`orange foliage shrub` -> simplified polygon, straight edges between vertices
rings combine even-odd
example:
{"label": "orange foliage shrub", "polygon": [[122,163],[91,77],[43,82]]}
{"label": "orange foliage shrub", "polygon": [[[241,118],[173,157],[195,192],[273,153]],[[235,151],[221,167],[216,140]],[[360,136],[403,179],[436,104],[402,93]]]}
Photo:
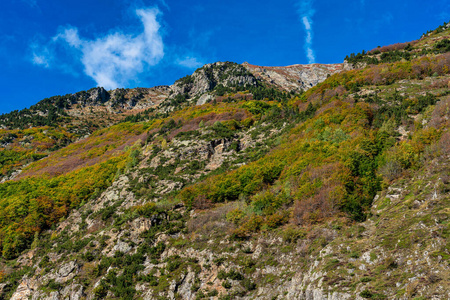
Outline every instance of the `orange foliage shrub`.
{"label": "orange foliage shrub", "polygon": [[288,221],[288,216],[285,214],[279,213],[275,213],[275,214],[267,216],[265,222],[266,226],[270,228],[276,228],[282,225]]}
{"label": "orange foliage shrub", "polygon": [[211,208],[212,206],[212,201],[208,199],[205,195],[201,194],[196,197],[193,202],[193,208],[202,210]]}

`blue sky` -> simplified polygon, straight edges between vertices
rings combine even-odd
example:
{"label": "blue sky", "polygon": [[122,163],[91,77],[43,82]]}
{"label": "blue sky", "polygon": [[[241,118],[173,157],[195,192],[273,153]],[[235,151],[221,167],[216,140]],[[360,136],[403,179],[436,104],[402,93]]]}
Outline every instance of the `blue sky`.
{"label": "blue sky", "polygon": [[420,0],[381,0],[377,1],[359,0],[346,1],[328,0],[227,1],[129,0],[2,0],[0,4],[0,113],[27,107],[46,97],[68,94],[98,86],[103,86],[108,89],[119,87],[151,87],[156,85],[171,84],[177,79],[191,73],[203,64],[218,61],[248,62],[256,65],[275,66],[313,63],[340,63],[348,53],[372,49],[379,45],[385,45],[417,39],[424,32],[450,20],[450,0],[434,0],[425,5]]}

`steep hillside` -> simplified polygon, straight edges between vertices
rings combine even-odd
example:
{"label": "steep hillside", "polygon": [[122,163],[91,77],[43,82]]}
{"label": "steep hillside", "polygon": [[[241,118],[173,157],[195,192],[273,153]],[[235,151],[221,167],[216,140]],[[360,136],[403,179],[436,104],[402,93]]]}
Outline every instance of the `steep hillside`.
{"label": "steep hillside", "polygon": [[[106,91],[100,88],[86,92],[43,101],[31,113],[49,119],[50,111],[55,109],[58,116],[53,123],[34,123],[28,119],[4,129],[2,134],[4,182],[0,184],[0,299],[389,299],[450,299],[450,215],[450,49],[445,48],[450,38],[450,30],[446,24],[414,41],[348,56],[344,64],[277,67],[263,67],[227,62],[208,64],[170,86],[145,89]],[[106,121],[84,131],[75,131],[69,126],[102,115]],[[4,122],[11,122],[11,115],[3,115]]]}
{"label": "steep hillside", "polygon": [[[169,112],[193,105],[201,105],[216,98],[226,97],[227,93],[241,91],[241,94],[232,96],[237,98],[262,100],[267,97],[281,96],[283,92],[265,87],[267,82],[250,72],[244,66],[234,63],[227,62],[206,65],[193,73],[177,81],[171,86],[162,86],[151,88],[119,89],[108,91],[102,88],[97,88],[63,96],[56,96],[43,100],[27,109],[0,115],[0,159],[1,167],[0,178],[4,181],[16,178],[19,173],[33,161],[47,156],[54,151],[87,137],[94,132],[121,122],[128,121],[135,122],[154,119],[160,117],[167,117]],[[324,72],[327,68],[322,66],[316,77],[313,71],[309,74],[315,78],[311,85],[325,79]],[[288,90],[302,91],[302,86],[299,82],[290,84]],[[64,173],[66,167],[61,165],[62,169],[57,172]],[[44,168],[37,173],[42,174],[48,171]],[[288,67],[278,67],[279,70],[292,69]],[[110,145],[108,150],[113,152],[115,148]],[[65,165],[74,163],[68,159]],[[117,131],[113,134],[122,134]],[[54,172],[58,167],[53,167]],[[102,142],[96,141],[97,145]],[[287,97],[286,92],[283,97]]]}

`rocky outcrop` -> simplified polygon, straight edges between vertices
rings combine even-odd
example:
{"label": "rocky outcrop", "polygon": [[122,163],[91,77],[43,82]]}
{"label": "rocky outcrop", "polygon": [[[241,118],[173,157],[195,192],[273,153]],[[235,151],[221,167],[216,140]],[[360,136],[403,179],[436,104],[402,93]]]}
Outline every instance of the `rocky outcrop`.
{"label": "rocky outcrop", "polygon": [[[208,97],[206,93],[212,91],[216,86],[221,85],[225,87],[240,86],[255,86],[257,83],[257,79],[242,66],[238,64],[229,62],[215,62],[217,63],[208,64],[198,69],[191,75],[189,75],[175,82],[171,87],[171,94],[170,98],[174,98],[178,95],[186,95],[190,99],[202,95],[203,98]],[[200,103],[204,102],[206,100],[200,100]]]}
{"label": "rocky outcrop", "polygon": [[78,266],[76,262],[75,261],[71,261],[61,266],[57,273],[57,280],[55,281],[63,283],[71,279],[75,276],[78,271]]}
{"label": "rocky outcrop", "polygon": [[281,67],[265,67],[253,65],[248,63],[238,64],[227,62],[216,62],[218,63],[208,64],[197,70],[191,75],[178,80],[175,84],[170,87],[171,91],[170,99],[174,99],[179,95],[183,95],[188,99],[197,98],[197,105],[201,105],[205,103],[213,97],[209,93],[216,87],[220,85],[225,87],[248,86],[256,86],[259,80],[287,91],[295,91],[306,90],[325,80],[327,77],[344,69],[344,64],[327,64],[296,65]]}
{"label": "rocky outcrop", "polygon": [[278,87],[287,91],[298,91],[302,90],[304,91],[312,87],[325,80],[329,76],[335,73],[342,71],[344,68],[343,64],[320,64],[300,65],[300,64],[282,67],[265,67],[253,65],[246,63],[241,64],[251,73],[256,77],[270,84]]}
{"label": "rocky outcrop", "polygon": [[10,300],[20,300],[29,299],[29,298],[34,292],[38,288],[38,284],[35,280],[31,280],[26,277],[21,281],[21,282],[12,296]]}
{"label": "rocky outcrop", "polygon": [[123,88],[107,91],[103,88],[99,87],[86,91],[79,92],[71,95],[66,96],[70,101],[70,106],[69,111],[81,107],[91,107],[100,106],[107,107],[112,112],[117,112],[121,110],[144,109],[154,106],[164,100],[169,95],[169,87],[165,86],[158,86],[153,88],[146,88],[124,89]]}
{"label": "rocky outcrop", "polygon": [[89,91],[84,91],[78,92],[72,95],[71,100],[72,104],[80,104],[85,106],[88,105],[100,105],[106,102],[110,99],[110,96],[108,92],[102,87],[99,87],[88,90]]}

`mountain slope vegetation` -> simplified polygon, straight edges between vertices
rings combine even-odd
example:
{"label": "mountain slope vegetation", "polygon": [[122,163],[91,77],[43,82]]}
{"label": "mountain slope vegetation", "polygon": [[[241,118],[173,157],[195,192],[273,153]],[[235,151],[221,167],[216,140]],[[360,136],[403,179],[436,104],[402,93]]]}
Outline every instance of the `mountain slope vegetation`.
{"label": "mountain slope vegetation", "polygon": [[[394,299],[446,299],[450,297],[449,283],[450,119],[450,28],[445,24],[412,42],[383,47],[347,57],[343,65],[317,66],[321,74],[297,80],[304,67],[268,68],[228,62],[207,65],[167,87],[148,89],[106,91],[100,88],[61,97],[52,97],[29,109],[1,116],[1,167],[3,181],[0,185],[0,299]],[[103,122],[94,122],[98,116],[103,116]]]}

